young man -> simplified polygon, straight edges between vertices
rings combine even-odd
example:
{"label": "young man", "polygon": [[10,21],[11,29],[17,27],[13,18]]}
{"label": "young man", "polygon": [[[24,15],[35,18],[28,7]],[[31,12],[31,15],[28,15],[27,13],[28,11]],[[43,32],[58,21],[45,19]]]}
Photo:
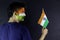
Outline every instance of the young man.
{"label": "young man", "polygon": [[[0,26],[0,40],[32,40],[31,37],[31,36],[27,28],[19,23],[19,22],[24,21],[25,15],[26,17],[25,10],[25,4],[24,3],[14,2],[9,6],[8,10],[9,14],[8,12],[8,18],[9,18],[7,23],[3,24],[4,25]],[[39,39],[42,40],[46,37],[45,36],[47,33],[47,29],[44,29],[42,32],[43,36],[42,34],[42,37]],[[46,33],[44,33],[45,31]]]}

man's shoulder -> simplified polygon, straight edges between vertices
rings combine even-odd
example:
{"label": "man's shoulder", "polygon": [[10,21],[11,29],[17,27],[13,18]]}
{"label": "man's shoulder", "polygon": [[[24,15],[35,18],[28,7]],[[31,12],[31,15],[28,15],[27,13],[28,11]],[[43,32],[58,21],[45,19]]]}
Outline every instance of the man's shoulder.
{"label": "man's shoulder", "polygon": [[4,23],[0,25],[0,30],[4,30],[8,28],[6,23]]}
{"label": "man's shoulder", "polygon": [[8,24],[4,23],[0,25],[0,27],[6,26]]}

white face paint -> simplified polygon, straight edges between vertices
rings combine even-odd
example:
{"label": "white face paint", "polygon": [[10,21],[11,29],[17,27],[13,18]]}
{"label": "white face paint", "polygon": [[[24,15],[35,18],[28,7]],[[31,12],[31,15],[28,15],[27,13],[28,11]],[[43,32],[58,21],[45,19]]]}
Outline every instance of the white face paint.
{"label": "white face paint", "polygon": [[26,15],[25,13],[21,13],[18,15],[16,15],[16,19],[19,21],[24,21],[24,19]]}
{"label": "white face paint", "polygon": [[19,13],[19,16],[26,16],[26,14],[24,13]]}

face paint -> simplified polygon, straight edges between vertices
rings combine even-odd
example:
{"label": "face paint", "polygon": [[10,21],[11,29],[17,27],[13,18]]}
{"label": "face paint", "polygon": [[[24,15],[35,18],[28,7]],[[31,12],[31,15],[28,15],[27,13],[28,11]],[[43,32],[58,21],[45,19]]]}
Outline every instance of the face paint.
{"label": "face paint", "polygon": [[24,21],[24,19],[26,15],[25,13],[21,13],[18,15],[16,15],[16,19],[19,21]]}

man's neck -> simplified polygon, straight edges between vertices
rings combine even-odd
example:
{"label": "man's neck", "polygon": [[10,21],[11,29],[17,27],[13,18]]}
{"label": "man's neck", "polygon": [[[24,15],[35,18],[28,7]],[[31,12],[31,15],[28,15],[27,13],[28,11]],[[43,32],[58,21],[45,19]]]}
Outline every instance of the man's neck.
{"label": "man's neck", "polygon": [[14,17],[11,17],[8,22],[15,22],[19,23],[19,21],[18,20],[14,20]]}
{"label": "man's neck", "polygon": [[8,22],[14,22],[13,18],[11,17]]}

